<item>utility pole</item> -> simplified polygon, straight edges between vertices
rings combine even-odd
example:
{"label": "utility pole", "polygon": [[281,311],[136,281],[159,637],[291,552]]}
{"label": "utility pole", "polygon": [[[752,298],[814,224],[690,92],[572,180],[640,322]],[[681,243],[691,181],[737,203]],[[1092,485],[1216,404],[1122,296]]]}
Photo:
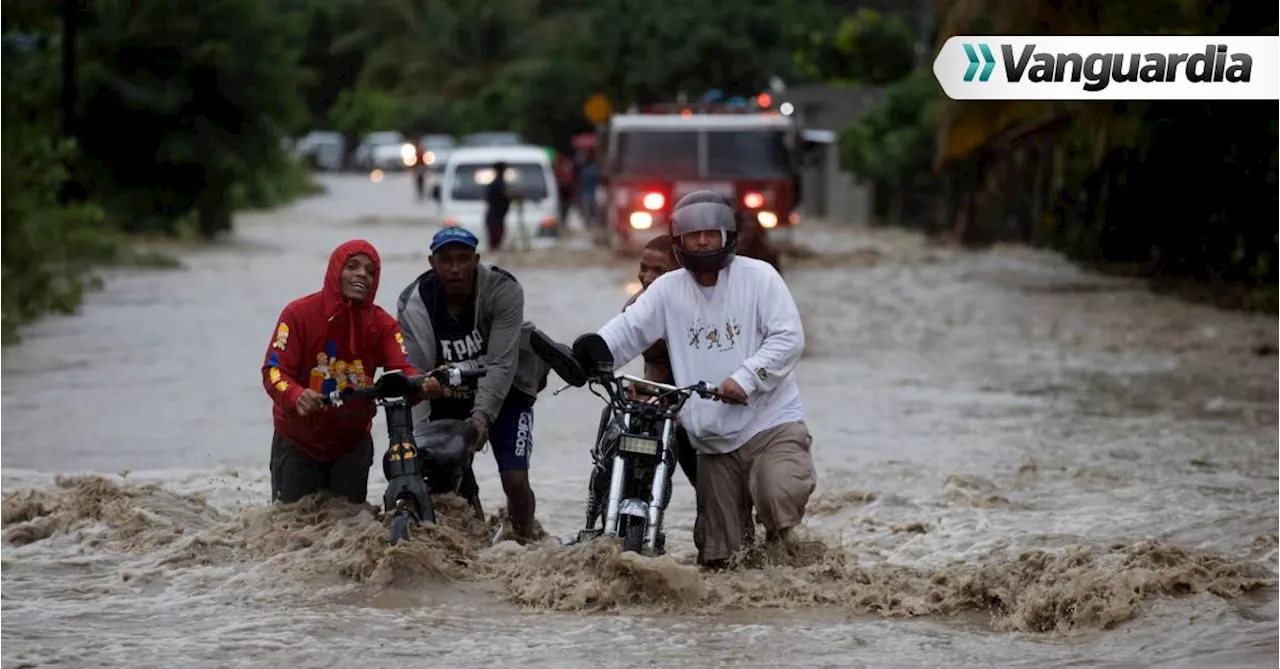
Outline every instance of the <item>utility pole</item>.
{"label": "utility pole", "polygon": [[625,10],[625,0],[611,0],[603,4],[604,9],[601,13],[605,18],[593,25],[595,30],[605,33],[606,37],[603,41],[609,46],[603,49],[601,55],[610,61],[604,84],[606,90],[602,92],[609,98],[615,109],[623,109],[626,100],[624,63],[627,57],[627,29],[612,17],[622,15]]}
{"label": "utility pole", "polygon": [[930,68],[929,57],[933,54],[934,10],[934,0],[921,0],[917,15],[916,64],[917,69],[926,69]]}
{"label": "utility pole", "polygon": [[78,137],[77,109],[78,105],[77,64],[77,54],[76,45],[81,24],[83,11],[82,4],[85,0],[62,0],[61,7],[63,29],[61,54],[62,64],[62,133],[64,138],[73,139]]}
{"label": "utility pole", "polygon": [[[62,92],[61,135],[64,140],[78,140],[80,133],[78,118],[77,43],[87,0],[61,0],[62,36],[61,61],[62,69]],[[76,179],[76,168],[72,165],[68,178],[59,185],[58,197],[61,203],[84,201],[88,190]]]}

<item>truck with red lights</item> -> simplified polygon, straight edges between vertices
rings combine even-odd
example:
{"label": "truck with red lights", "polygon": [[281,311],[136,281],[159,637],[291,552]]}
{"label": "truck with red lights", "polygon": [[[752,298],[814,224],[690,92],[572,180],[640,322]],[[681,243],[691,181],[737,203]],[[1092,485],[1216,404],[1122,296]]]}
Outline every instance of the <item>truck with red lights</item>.
{"label": "truck with red lights", "polygon": [[794,118],[776,112],[732,113],[695,113],[687,107],[676,113],[615,114],[601,129],[599,144],[603,179],[600,215],[610,246],[619,250],[635,250],[653,237],[666,232],[672,209],[681,196],[702,189],[721,194],[737,205],[745,225],[758,224],[763,231],[785,230],[797,224],[798,182],[801,156],[806,152],[806,143]]}

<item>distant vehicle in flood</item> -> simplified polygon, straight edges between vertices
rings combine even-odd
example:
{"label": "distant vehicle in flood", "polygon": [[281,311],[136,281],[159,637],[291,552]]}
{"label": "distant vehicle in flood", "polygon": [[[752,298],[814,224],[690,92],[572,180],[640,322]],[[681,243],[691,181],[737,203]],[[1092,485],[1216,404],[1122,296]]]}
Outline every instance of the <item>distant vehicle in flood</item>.
{"label": "distant vehicle in flood", "polygon": [[484,132],[468,134],[462,137],[460,145],[464,147],[514,146],[524,145],[526,143],[519,133],[504,131],[500,132]]}
{"label": "distant vehicle in flood", "polygon": [[333,171],[341,170],[345,166],[346,152],[346,142],[341,133],[328,131],[312,131],[303,136],[294,147],[294,155],[314,169]]}

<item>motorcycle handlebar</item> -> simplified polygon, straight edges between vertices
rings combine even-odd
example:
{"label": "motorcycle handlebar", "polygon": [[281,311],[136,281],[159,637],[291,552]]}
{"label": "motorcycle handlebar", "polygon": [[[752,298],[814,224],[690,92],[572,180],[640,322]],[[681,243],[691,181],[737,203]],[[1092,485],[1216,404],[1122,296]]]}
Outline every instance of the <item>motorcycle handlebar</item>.
{"label": "motorcycle handlebar", "polygon": [[414,386],[419,386],[426,377],[434,378],[443,385],[454,386],[460,385],[463,381],[477,379],[483,377],[487,374],[487,370],[483,368],[469,368],[450,367],[442,369],[436,369],[420,377],[413,377],[418,379]]}
{"label": "motorcycle handlebar", "polygon": [[411,392],[420,388],[427,378],[434,378],[443,385],[454,387],[461,385],[464,381],[482,378],[488,373],[484,367],[470,367],[464,368],[451,366],[433,370],[424,374],[403,377],[405,386],[388,388],[384,383],[392,383],[386,373],[370,386],[332,391],[322,396],[325,403],[336,405],[348,400],[359,399],[380,399],[403,396],[406,388]]}
{"label": "motorcycle handlebar", "polygon": [[714,388],[703,382],[684,387],[680,387],[668,384],[653,381],[627,374],[623,374],[615,378],[624,379],[635,384],[640,384],[659,389],[666,392],[657,394],[677,393],[688,395],[696,394],[706,399],[715,399],[730,404],[743,405],[744,403],[717,392]]}

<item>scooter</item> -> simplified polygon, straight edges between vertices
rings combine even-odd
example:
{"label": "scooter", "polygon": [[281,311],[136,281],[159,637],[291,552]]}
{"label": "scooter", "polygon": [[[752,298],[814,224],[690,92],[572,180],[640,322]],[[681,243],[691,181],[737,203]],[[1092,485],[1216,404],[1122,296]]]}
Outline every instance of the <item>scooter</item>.
{"label": "scooter", "polygon": [[372,400],[385,409],[388,429],[389,447],[383,458],[383,469],[388,485],[383,497],[385,513],[390,514],[389,537],[392,545],[409,538],[411,528],[423,523],[436,524],[436,519],[430,495],[453,492],[468,500],[478,519],[485,519],[472,466],[476,434],[464,420],[434,420],[427,430],[425,442],[421,447],[415,442],[410,404],[410,399],[426,378],[435,378],[442,384],[455,388],[486,375],[483,367],[470,368],[448,367],[417,376],[406,376],[397,370],[386,372],[371,386],[333,391],[326,396],[325,402],[337,407],[350,400]]}

